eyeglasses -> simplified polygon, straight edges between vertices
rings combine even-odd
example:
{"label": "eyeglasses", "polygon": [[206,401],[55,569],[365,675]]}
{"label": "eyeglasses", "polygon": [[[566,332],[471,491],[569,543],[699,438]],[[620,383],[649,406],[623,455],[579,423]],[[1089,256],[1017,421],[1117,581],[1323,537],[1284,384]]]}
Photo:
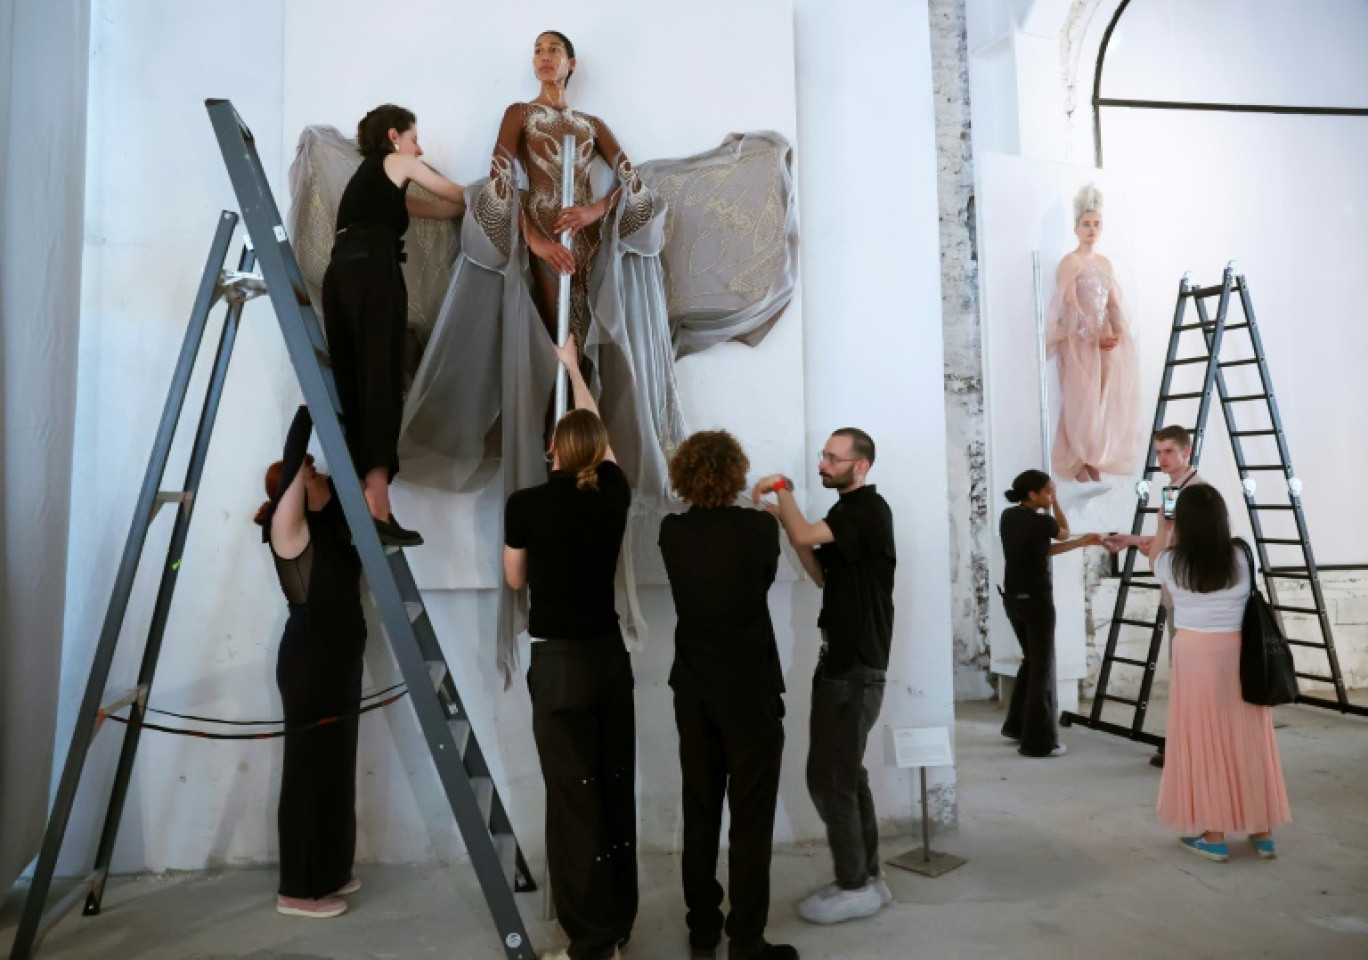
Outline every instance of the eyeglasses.
{"label": "eyeglasses", "polygon": [[863,458],[858,457],[846,458],[837,457],[828,452],[824,452],[819,455],[819,463],[832,464],[850,462],[855,462]]}

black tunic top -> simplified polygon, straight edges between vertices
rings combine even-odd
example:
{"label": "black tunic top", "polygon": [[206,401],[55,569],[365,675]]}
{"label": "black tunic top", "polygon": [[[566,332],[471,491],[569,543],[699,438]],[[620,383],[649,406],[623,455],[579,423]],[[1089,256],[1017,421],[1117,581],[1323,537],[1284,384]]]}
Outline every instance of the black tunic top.
{"label": "black tunic top", "polygon": [[617,632],[619,619],[615,607],[615,575],[631,497],[628,480],[617,464],[606,460],[598,466],[598,490],[578,489],[575,474],[555,470],[547,483],[516,492],[510,497],[505,510],[505,542],[508,547],[526,550],[530,597],[529,634],[539,640],[593,639]]}
{"label": "black tunic top", "polygon": [[1035,598],[1052,596],[1052,582],[1049,555],[1050,542],[1061,531],[1057,520],[1052,516],[1019,506],[1005,508],[1000,518],[1000,535],[1003,547],[1005,563],[1003,590],[1010,599],[1028,594]]}
{"label": "black tunic top", "polygon": [[410,224],[405,199],[406,186],[398,188],[384,171],[384,159],[387,154],[376,154],[365,159],[347,184],[338,207],[336,229],[340,232],[349,228],[361,226],[391,235],[396,239],[401,238]]}
{"label": "black tunic top", "polygon": [[880,670],[888,669],[894,613],[893,592],[896,553],[891,509],[872,484],[841,495],[824,519],[835,540],[814,551],[824,573],[823,606],[819,621],[828,646],[822,670],[832,676],[859,665]]}
{"label": "black tunic top", "polygon": [[677,614],[675,658],[669,680],[671,687],[705,696],[752,698],[759,692],[781,694],[785,687],[766,596],[775,578],[780,550],[778,521],[766,512],[730,506],[712,509],[691,508],[686,513],[664,517],[658,536]]}

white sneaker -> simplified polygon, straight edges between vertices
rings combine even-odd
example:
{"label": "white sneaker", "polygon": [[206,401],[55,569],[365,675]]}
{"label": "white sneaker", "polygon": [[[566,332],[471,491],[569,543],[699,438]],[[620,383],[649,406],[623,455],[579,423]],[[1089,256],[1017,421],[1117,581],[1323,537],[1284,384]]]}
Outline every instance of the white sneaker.
{"label": "white sneaker", "polygon": [[847,890],[833,884],[823,888],[799,903],[798,911],[800,918],[815,924],[828,925],[871,916],[883,907],[885,902],[876,884],[871,881],[862,887],[854,890]]}
{"label": "white sneaker", "polygon": [[875,889],[879,896],[881,906],[885,906],[891,902],[894,898],[892,893],[886,882],[884,875],[881,873],[870,878],[870,883]]}

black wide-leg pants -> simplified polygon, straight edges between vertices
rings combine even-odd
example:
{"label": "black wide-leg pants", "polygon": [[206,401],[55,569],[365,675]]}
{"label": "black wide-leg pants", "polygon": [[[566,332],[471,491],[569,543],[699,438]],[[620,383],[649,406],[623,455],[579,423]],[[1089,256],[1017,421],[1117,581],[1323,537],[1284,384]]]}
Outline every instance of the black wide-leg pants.
{"label": "black wide-leg pants", "polygon": [[619,632],[589,640],[542,640],[533,643],[528,678],[533,710],[533,729],[546,788],[546,844],[552,893],[560,923],[570,938],[569,955],[574,960],[596,960],[610,956],[618,943],[630,936],[638,908],[636,840],[634,686],[630,661]]}
{"label": "black wide-leg pants", "polygon": [[332,635],[310,629],[308,608],[293,605],[278,652],[277,681],[283,703],[287,731],[333,716],[339,720],[285,735],[278,817],[281,896],[316,899],[335,892],[348,882],[353,871],[356,840],[356,775],[359,710],[362,684],[364,633],[359,639]]}
{"label": "black wide-leg pants", "polygon": [[693,692],[676,689],[674,698],[681,764],[683,804],[682,875],[691,945],[705,949],[718,943],[724,928],[721,908],[724,892],[716,877],[724,795],[730,808],[728,891],[732,908],[725,920],[725,930],[735,949],[758,945],[766,926],[769,906],[772,842],[784,739],[782,698],[776,694],[738,701],[707,699]]}
{"label": "black wide-leg pants", "polygon": [[377,468],[387,469],[391,479],[399,469],[397,450],[403,411],[404,365],[407,322],[407,293],[396,239],[360,236],[338,241],[323,280],[322,293],[324,320],[331,365],[341,402],[346,439],[358,476]]}
{"label": "black wide-leg pants", "polygon": [[1048,756],[1058,743],[1055,650],[1054,638],[1056,615],[1052,594],[1022,598],[1009,596],[1004,598],[1005,609],[1022,651],[1023,658],[1016,677],[1007,716],[1002,729],[1003,735],[1021,739],[1020,752],[1030,756]]}

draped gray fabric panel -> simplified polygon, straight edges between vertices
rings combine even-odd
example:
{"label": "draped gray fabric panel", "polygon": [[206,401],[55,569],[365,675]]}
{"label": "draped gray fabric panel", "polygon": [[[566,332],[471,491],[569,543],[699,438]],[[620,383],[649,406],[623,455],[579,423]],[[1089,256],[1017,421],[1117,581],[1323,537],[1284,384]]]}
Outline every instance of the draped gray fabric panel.
{"label": "draped gray fabric panel", "polygon": [[0,400],[0,678],[0,890],[7,889],[37,852],[48,807],[61,662],[81,281],[90,0],[16,0],[0,4]]}

